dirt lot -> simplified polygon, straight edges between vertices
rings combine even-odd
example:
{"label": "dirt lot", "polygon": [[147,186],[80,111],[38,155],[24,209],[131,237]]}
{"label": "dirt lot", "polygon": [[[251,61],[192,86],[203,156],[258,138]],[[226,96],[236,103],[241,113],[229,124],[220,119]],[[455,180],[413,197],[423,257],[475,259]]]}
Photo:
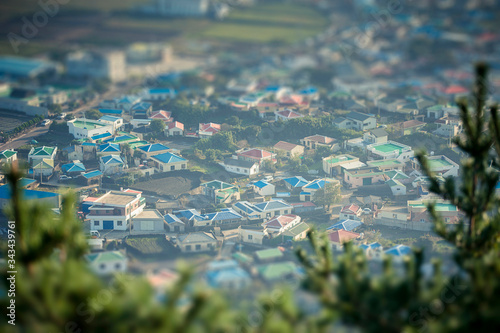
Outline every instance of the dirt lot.
{"label": "dirt lot", "polygon": [[168,172],[170,173],[162,174],[161,178],[154,179],[147,181],[134,184],[132,187],[150,194],[168,197],[170,199],[175,199],[180,195],[188,192],[196,188],[200,185],[203,174],[201,172],[181,171]]}
{"label": "dirt lot", "polygon": [[0,110],[0,132],[8,132],[12,130],[23,123],[28,121],[34,117],[23,115],[25,114],[14,113],[13,115],[13,112],[8,110]]}

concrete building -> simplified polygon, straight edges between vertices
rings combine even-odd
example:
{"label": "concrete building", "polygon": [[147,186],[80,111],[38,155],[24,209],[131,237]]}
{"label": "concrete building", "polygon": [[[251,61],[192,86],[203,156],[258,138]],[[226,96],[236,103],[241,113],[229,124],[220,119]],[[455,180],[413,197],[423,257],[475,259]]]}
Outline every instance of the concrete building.
{"label": "concrete building", "polygon": [[217,240],[213,234],[208,232],[194,232],[189,234],[179,235],[177,239],[178,245],[181,251],[186,253],[195,252],[200,252],[215,251],[217,247]]}
{"label": "concrete building", "polygon": [[141,192],[133,191],[111,191],[93,200],[93,201],[86,218],[90,220],[90,229],[93,230],[128,230],[127,229],[132,218],[140,214],[143,210],[146,204],[145,199],[141,196]]}
{"label": "concrete building", "polygon": [[183,170],[187,169],[188,160],[177,155],[169,152],[160,154],[149,157],[153,161],[155,170],[158,172],[168,172],[178,170]]}
{"label": "concrete building", "polygon": [[104,155],[106,156],[101,156],[99,160],[100,171],[105,175],[119,174],[119,173],[123,172],[124,168],[126,168],[125,162],[123,160],[120,155]]}
{"label": "concrete building", "polygon": [[90,79],[108,79],[113,82],[118,82],[126,79],[126,73],[125,68],[126,66],[125,53],[121,51],[111,51],[107,52],[93,51],[78,51],[69,54],[66,59],[66,70],[68,76]]}
{"label": "concrete building", "polygon": [[70,134],[76,139],[80,139],[91,138],[95,136],[107,133],[113,134],[115,131],[114,125],[106,122],[102,122],[97,120],[92,120],[81,118],[77,118],[79,119],[74,119],[67,122],[68,129]]}
{"label": "concrete building", "polygon": [[223,161],[219,165],[223,166],[226,171],[232,173],[250,176],[258,174],[260,171],[260,166],[258,162],[254,161],[239,160],[239,159],[228,158]]}
{"label": "concrete building", "polygon": [[136,231],[145,232],[143,231],[152,232],[165,232],[165,221],[162,215],[155,209],[145,209],[141,212],[132,219],[132,229]]}

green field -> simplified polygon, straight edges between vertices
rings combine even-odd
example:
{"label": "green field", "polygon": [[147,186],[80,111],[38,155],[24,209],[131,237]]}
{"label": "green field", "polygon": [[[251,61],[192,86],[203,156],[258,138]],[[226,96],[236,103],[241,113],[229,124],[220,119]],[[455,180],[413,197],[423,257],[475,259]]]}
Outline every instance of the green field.
{"label": "green field", "polygon": [[[49,51],[64,49],[67,44],[85,44],[115,46],[124,46],[133,42],[155,39],[179,44],[186,40],[201,41],[210,41],[218,43],[283,43],[287,44],[296,42],[315,35],[323,30],[327,23],[327,18],[313,7],[287,3],[271,3],[259,2],[255,7],[234,9],[223,21],[216,21],[206,18],[183,18],[149,17],[131,13],[131,9],[138,4],[148,3],[147,0],[100,1],[94,0],[74,0],[61,7],[61,11],[49,20],[47,25],[39,29],[39,33],[27,43],[19,46],[20,54],[29,56]],[[21,19],[25,15],[31,22],[31,14],[41,10],[36,1],[26,0],[7,0],[0,3],[0,26],[3,30],[20,34],[23,23]],[[10,54],[14,53],[6,37],[0,44],[0,54]]]}

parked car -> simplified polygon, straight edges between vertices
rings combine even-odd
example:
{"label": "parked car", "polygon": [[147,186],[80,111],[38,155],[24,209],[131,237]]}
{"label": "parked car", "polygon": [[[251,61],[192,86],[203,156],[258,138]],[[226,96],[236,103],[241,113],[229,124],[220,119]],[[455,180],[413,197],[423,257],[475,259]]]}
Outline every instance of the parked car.
{"label": "parked car", "polygon": [[38,144],[38,141],[34,139],[33,138],[30,142],[30,144],[34,145]]}
{"label": "parked car", "polygon": [[368,215],[372,213],[372,210],[369,208],[364,208],[362,212],[363,212],[364,215]]}
{"label": "parked car", "polygon": [[52,122],[48,119],[43,120],[40,124],[42,125],[40,126],[46,126],[50,124]]}
{"label": "parked car", "polygon": [[64,112],[60,114],[57,118],[57,119],[61,120],[65,118],[66,114],[66,112],[65,114]]}
{"label": "parked car", "polygon": [[72,177],[65,175],[61,175],[59,178],[59,180],[63,181],[66,180],[72,179]]}

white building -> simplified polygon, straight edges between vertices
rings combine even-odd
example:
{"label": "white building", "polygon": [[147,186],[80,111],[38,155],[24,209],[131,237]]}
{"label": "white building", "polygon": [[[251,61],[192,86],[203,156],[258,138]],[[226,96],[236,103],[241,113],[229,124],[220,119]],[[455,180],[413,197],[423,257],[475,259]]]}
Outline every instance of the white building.
{"label": "white building", "polygon": [[90,208],[86,218],[90,220],[90,230],[127,230],[130,220],[141,213],[146,205],[145,198],[141,197],[141,192],[133,191],[110,191],[95,200]]}
{"label": "white building", "polygon": [[74,119],[67,122],[68,129],[70,134],[74,136],[75,139],[81,139],[90,138],[94,136],[102,134],[109,133],[113,134],[115,130],[114,125],[96,120],[92,120],[81,118],[77,118],[79,119]]}
{"label": "white building", "polygon": [[189,16],[198,17],[207,15],[209,10],[210,2],[209,0],[157,0],[157,14],[168,16]]}
{"label": "white building", "polygon": [[68,55],[66,59],[66,65],[67,75],[75,77],[95,79],[108,79],[113,82],[122,81],[126,79],[126,73],[125,69],[126,65],[125,53],[120,51],[103,52],[89,51],[78,51]]}
{"label": "white building", "polygon": [[99,275],[107,275],[115,273],[124,272],[127,270],[127,257],[119,251],[106,251],[102,252],[92,253],[85,256],[85,258],[92,271]]}
{"label": "white building", "polygon": [[232,173],[250,176],[254,175],[259,173],[259,163],[254,161],[248,161],[230,158],[226,158],[224,162],[218,163],[227,171]]}

